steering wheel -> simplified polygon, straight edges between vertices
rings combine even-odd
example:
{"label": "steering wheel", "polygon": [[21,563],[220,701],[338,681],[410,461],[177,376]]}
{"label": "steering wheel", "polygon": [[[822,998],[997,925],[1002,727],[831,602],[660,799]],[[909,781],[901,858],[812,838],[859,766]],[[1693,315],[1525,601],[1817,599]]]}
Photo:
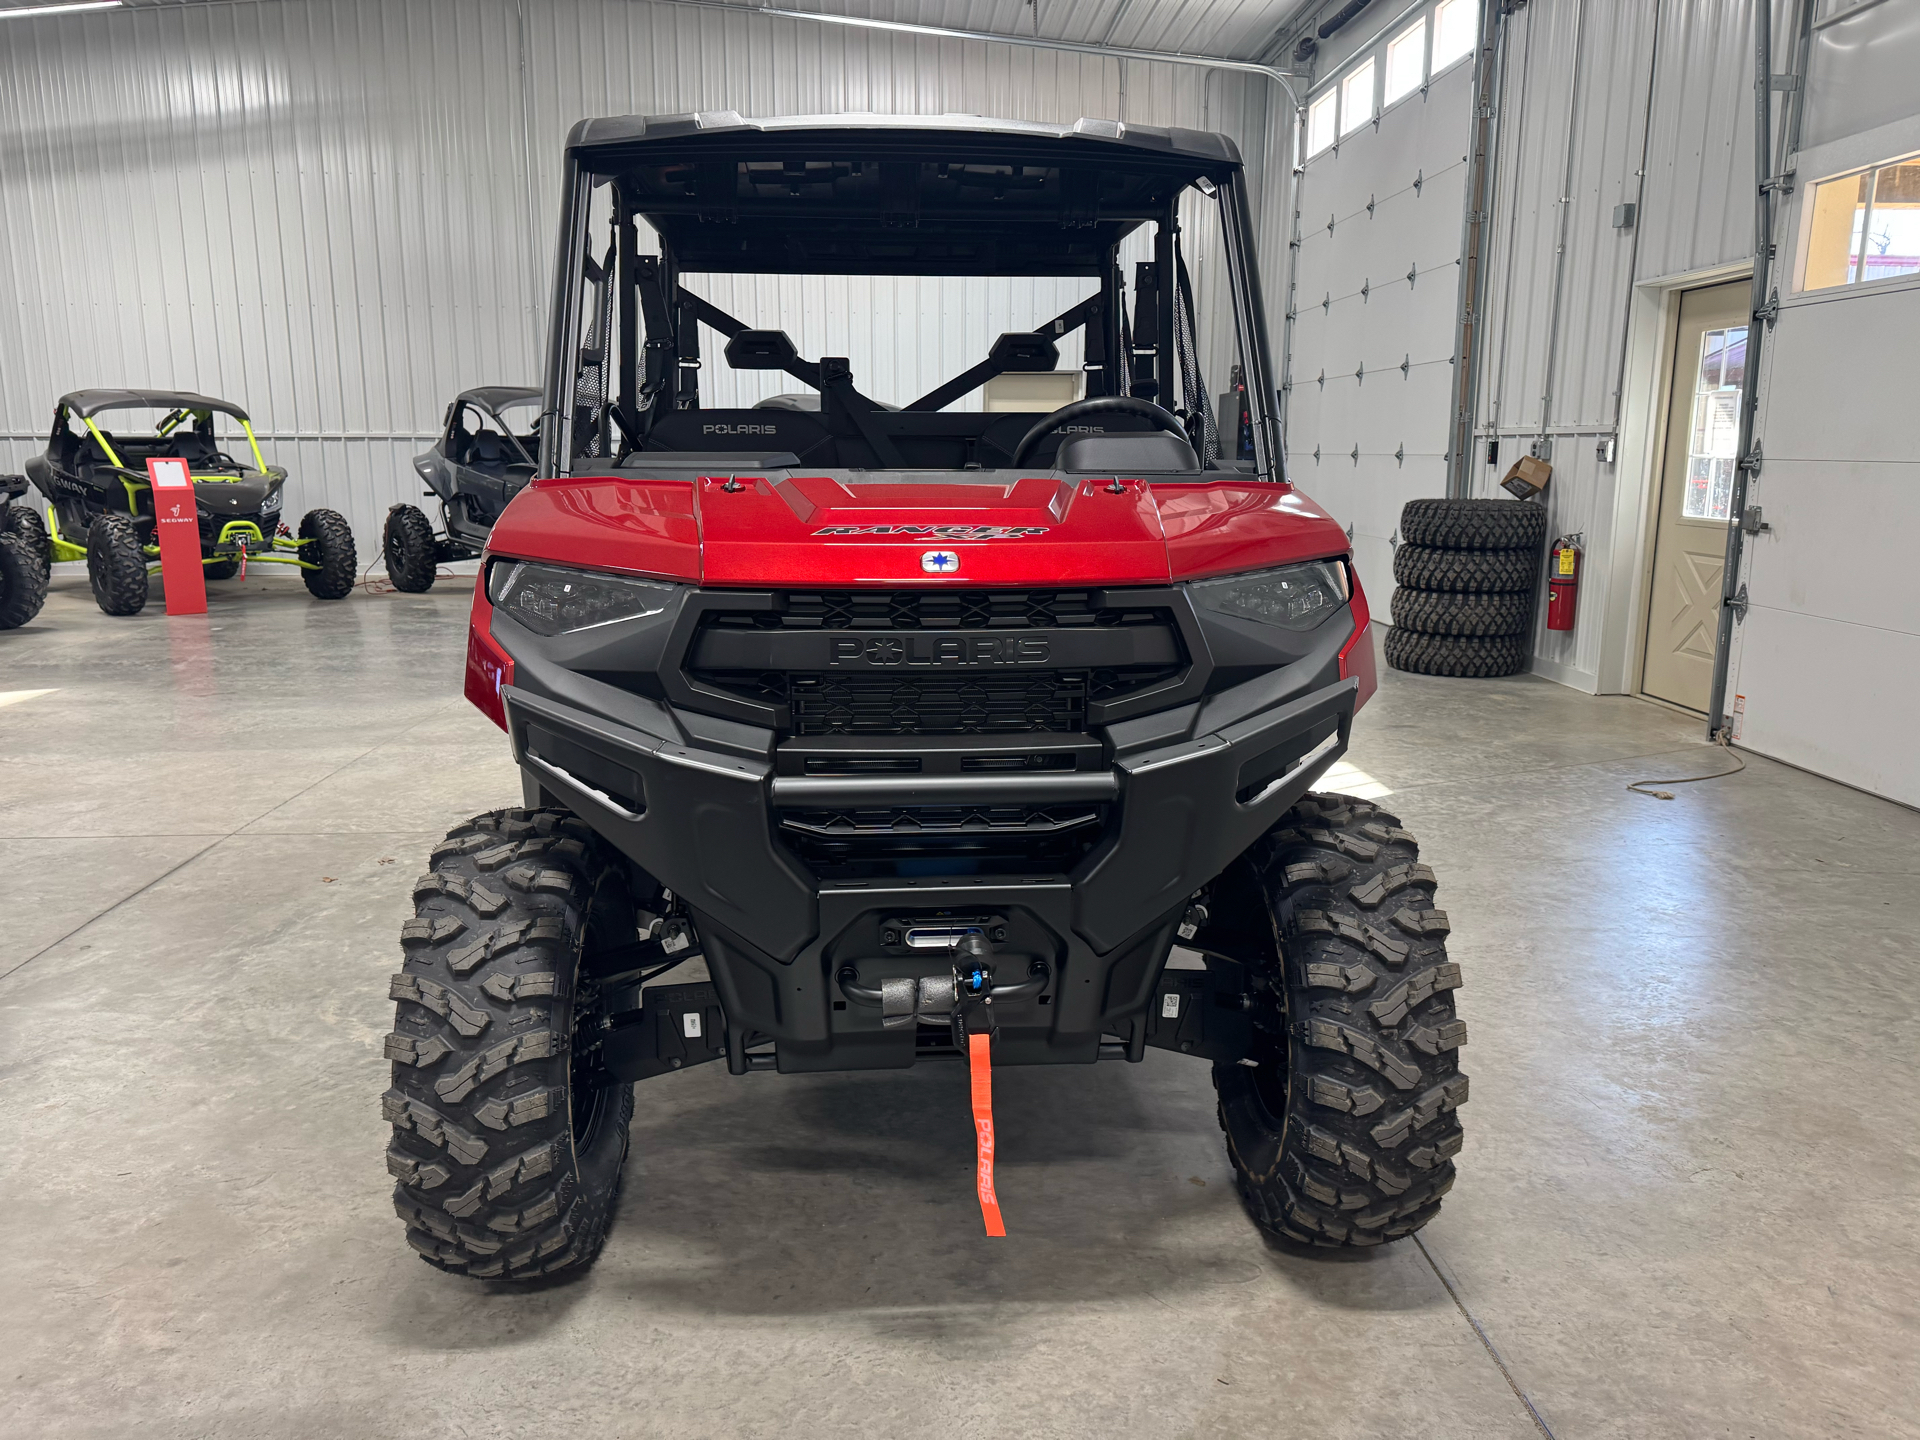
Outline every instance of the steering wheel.
{"label": "steering wheel", "polygon": [[1170,411],[1150,401],[1134,397],[1095,397],[1070,403],[1044,418],[1025,434],[1012,453],[1009,463],[1019,466],[1032,449],[1050,432],[1076,419],[1101,414],[1131,414],[1147,419],[1159,430],[1169,432],[1191,445],[1191,439],[1180,419]]}

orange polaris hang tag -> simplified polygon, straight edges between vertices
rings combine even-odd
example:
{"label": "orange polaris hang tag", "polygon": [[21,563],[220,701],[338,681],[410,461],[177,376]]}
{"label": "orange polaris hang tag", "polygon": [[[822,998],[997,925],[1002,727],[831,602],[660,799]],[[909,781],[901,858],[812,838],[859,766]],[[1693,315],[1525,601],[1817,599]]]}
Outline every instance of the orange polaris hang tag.
{"label": "orange polaris hang tag", "polygon": [[993,1183],[994,1135],[992,1108],[990,1038],[984,1034],[969,1034],[969,1047],[972,1107],[977,1140],[977,1189],[987,1236],[1003,1238],[1006,1234]]}
{"label": "orange polaris hang tag", "polygon": [[199,526],[193,484],[185,461],[177,458],[160,458],[147,460],[156,521],[156,541],[160,552],[167,615],[205,614],[207,608]]}

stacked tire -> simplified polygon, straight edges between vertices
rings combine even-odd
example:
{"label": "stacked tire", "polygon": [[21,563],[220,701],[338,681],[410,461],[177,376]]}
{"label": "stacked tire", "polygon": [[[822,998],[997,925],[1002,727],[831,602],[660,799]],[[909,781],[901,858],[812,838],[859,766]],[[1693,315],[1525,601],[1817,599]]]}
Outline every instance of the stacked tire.
{"label": "stacked tire", "polygon": [[1535,593],[1540,571],[1546,516],[1543,507],[1518,500],[1415,500],[1404,507],[1400,528],[1403,542],[1394,554],[1396,588],[1391,605],[1393,624],[1384,646],[1387,663],[1396,669],[1426,675],[1485,678],[1514,674],[1525,668],[1529,657]]}

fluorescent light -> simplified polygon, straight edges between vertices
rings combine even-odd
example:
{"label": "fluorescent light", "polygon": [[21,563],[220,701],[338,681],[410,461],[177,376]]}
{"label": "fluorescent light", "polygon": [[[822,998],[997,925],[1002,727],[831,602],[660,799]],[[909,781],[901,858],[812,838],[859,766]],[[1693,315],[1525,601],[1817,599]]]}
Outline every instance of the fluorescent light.
{"label": "fluorescent light", "polygon": [[48,4],[16,8],[0,8],[0,19],[10,19],[116,8],[123,8],[126,0],[71,0],[71,3]]}

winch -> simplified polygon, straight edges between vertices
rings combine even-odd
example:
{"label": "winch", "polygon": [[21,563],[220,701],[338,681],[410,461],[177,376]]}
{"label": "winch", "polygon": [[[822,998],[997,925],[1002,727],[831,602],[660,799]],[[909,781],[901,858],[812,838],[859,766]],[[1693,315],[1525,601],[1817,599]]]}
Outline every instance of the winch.
{"label": "winch", "polygon": [[893,1029],[925,1024],[950,1026],[956,1049],[968,1055],[971,1075],[971,1100],[977,1145],[977,1190],[988,1236],[1006,1235],[993,1184],[994,1135],[991,1096],[991,1039],[996,1029],[994,1003],[1029,999],[1041,994],[1050,980],[1049,967],[1040,959],[1029,960],[1026,977],[1019,981],[997,981],[989,929],[978,926],[914,927],[905,931],[906,946],[915,949],[953,948],[957,961],[948,972],[931,975],[884,977],[878,987],[861,984],[856,968],[844,965],[835,977],[843,994],[853,1003],[881,1007],[883,1027]]}

